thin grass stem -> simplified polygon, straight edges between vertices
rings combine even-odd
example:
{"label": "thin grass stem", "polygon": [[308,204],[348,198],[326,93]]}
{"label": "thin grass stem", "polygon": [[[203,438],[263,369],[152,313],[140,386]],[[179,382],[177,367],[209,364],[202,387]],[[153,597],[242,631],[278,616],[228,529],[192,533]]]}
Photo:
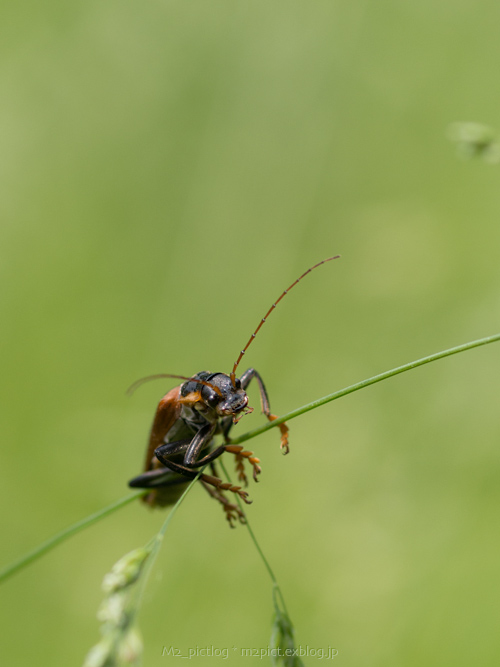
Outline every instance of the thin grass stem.
{"label": "thin grass stem", "polygon": [[0,583],[36,560],[58,545],[77,533],[94,524],[137,499],[145,493],[145,491],[139,491],[117,501],[79,521],[58,533],[12,563],[0,570]]}
{"label": "thin grass stem", "polygon": [[362,381],[342,389],[312,402],[278,418],[277,419],[231,440],[231,444],[239,444],[259,435],[281,424],[332,401],[389,378],[440,359],[495,342],[500,341],[500,333],[494,335],[463,344],[428,356],[395,368]]}
{"label": "thin grass stem", "polygon": [[147,568],[142,578],[140,589],[138,593],[133,612],[133,619],[137,616],[148,581],[153,567],[158,555],[167,529],[174,515],[205,469],[206,465],[199,470],[196,477],[191,481],[175,504],[172,508],[162,525],[158,533],[151,539],[146,548],[151,548],[151,552],[146,567]]}
{"label": "thin grass stem", "polygon": [[[247,515],[244,511],[241,500],[237,494],[236,496],[236,500],[241,510],[245,517],[245,524],[256,549],[259,554],[270,577],[273,584],[273,598],[275,607],[279,609],[279,606],[277,600],[278,595],[282,604],[283,611],[288,615],[283,595],[273,571],[257,540],[249,521]],[[222,460],[219,462],[227,480],[232,483],[230,476]]]}

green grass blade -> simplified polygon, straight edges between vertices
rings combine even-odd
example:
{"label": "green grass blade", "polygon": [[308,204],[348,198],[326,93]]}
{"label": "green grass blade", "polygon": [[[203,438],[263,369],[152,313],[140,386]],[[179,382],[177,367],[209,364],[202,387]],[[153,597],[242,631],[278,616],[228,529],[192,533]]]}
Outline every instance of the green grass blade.
{"label": "green grass blade", "polygon": [[140,491],[128,496],[127,496],[83,519],[63,530],[47,540],[34,549],[1,570],[0,571],[0,583],[4,581],[17,572],[38,559],[45,554],[70,537],[95,523],[132,502],[144,494],[144,491]]}

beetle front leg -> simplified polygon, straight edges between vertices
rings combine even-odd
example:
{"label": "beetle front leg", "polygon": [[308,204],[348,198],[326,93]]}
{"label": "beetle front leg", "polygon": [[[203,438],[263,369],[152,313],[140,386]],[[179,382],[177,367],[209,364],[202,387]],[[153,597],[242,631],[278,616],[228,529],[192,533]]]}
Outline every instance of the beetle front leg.
{"label": "beetle front leg", "polygon": [[261,472],[262,470],[259,464],[261,460],[254,455],[254,452],[246,450],[240,445],[225,445],[225,451],[234,454],[236,458],[236,470],[238,474],[238,479],[243,482],[246,486],[248,483],[244,469],[244,465],[243,463],[245,458],[252,464],[253,470],[253,478],[255,482],[259,482],[257,477]]}
{"label": "beetle front leg", "polygon": [[253,476],[255,481],[257,481],[257,476],[262,471],[259,465],[260,461],[252,451],[244,450],[243,446],[225,444],[221,445],[202,458],[198,459],[199,452],[206,446],[212,437],[216,428],[216,424],[203,427],[193,439],[186,452],[183,463],[187,468],[198,468],[212,462],[226,451],[235,455],[237,459],[239,477],[240,481],[247,483],[243,468],[243,461],[246,457],[253,467]]}
{"label": "beetle front leg", "polygon": [[[252,378],[256,379],[259,389],[260,394],[262,411],[268,419],[271,422],[278,418],[277,415],[272,414],[270,410],[270,403],[266,389],[260,374],[253,368],[249,368],[240,378],[242,388],[246,390]],[[280,446],[283,454],[289,453],[288,433],[289,429],[285,423],[283,423],[278,425],[281,433],[281,442]],[[227,437],[231,425],[227,426],[223,434]]]}
{"label": "beetle front leg", "polygon": [[223,447],[218,448],[201,459],[198,459],[199,453],[210,444],[216,427],[216,424],[205,424],[194,436],[191,440],[182,440],[164,444],[158,447],[155,451],[155,457],[165,465],[166,458],[176,454],[184,454],[183,461],[183,465],[187,468],[196,468],[205,465],[220,455],[223,451]]}
{"label": "beetle front leg", "polygon": [[235,455],[237,464],[238,479],[247,485],[248,483],[244,470],[243,462],[245,458],[253,465],[253,478],[257,482],[257,475],[261,473],[260,460],[256,457],[252,451],[245,450],[242,446],[229,444],[221,445],[201,459],[197,458],[200,452],[212,437],[216,427],[208,425],[200,430],[192,441],[187,450],[184,459],[184,465],[189,468],[198,468],[212,462],[226,451]]}

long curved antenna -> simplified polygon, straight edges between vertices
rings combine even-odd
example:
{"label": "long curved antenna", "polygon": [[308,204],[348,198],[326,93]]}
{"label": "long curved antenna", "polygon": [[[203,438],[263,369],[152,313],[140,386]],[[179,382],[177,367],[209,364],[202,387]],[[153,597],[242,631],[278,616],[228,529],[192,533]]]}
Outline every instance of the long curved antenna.
{"label": "long curved antenna", "polygon": [[200,384],[207,386],[211,388],[220,396],[222,396],[220,389],[216,386],[208,382],[202,380],[195,377],[189,377],[180,375],[168,374],[157,374],[153,375],[147,376],[136,381],[126,390],[126,394],[130,396],[135,392],[135,390],[143,384],[149,381],[164,378],[170,378],[181,379],[187,381],[194,381]]}
{"label": "long curved antenna", "polygon": [[311,267],[290,285],[272,305],[257,327],[244,348],[240,353],[238,358],[234,365],[230,377],[234,388],[235,384],[235,373],[238,366],[246,351],[256,336],[262,326],[266,321],[270,314],[276,307],[277,305],[292,288],[301,280],[313,270],[325,263],[340,257],[340,254],[332,257],[325,259]]}

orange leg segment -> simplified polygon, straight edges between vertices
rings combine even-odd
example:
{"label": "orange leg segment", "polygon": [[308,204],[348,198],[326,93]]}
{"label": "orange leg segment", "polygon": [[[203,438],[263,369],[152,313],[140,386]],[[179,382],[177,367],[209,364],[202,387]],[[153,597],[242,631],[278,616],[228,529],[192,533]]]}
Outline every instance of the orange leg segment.
{"label": "orange leg segment", "polygon": [[245,458],[253,465],[253,478],[256,483],[258,481],[257,476],[261,473],[260,460],[256,457],[252,451],[245,450],[241,445],[226,445],[225,450],[230,453],[234,454],[236,458],[236,470],[238,474],[238,479],[246,485],[249,484],[244,469],[244,460]]}
{"label": "orange leg segment", "polygon": [[[281,433],[281,442],[280,447],[282,451],[285,455],[289,453],[289,449],[288,436],[289,429],[286,424],[287,423],[283,423],[278,425]],[[273,421],[279,417],[273,414],[268,414],[267,417],[269,421]]]}
{"label": "orange leg segment", "polygon": [[226,518],[231,528],[235,528],[235,523],[238,519],[243,525],[247,522],[244,514],[237,505],[229,502],[229,501],[219,489],[210,486],[202,480],[201,483],[208,493],[221,504],[226,515]]}

